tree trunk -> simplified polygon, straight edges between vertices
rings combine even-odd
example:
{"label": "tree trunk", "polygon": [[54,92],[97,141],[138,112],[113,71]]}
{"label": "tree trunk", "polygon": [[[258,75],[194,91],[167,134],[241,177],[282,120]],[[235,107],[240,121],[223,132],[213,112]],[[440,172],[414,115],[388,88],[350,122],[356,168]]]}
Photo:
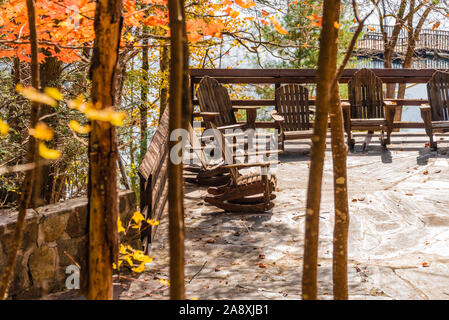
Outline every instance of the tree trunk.
{"label": "tree trunk", "polygon": [[[169,158],[168,163],[168,187],[169,221],[170,261],[170,299],[181,300],[185,299],[184,276],[184,221],[183,188],[182,163],[174,164]],[[170,113],[169,124],[169,132],[181,128],[183,124],[183,113],[182,109],[183,97],[183,65],[185,60],[184,53],[183,32],[184,16],[183,14],[184,0],[168,0],[169,16],[169,24],[171,32],[171,37],[170,39],[171,47],[169,95],[169,108]],[[169,150],[180,141],[169,141],[168,146]]]}
{"label": "tree trunk", "polygon": [[304,261],[302,281],[302,299],[317,299],[317,272],[318,250],[319,226],[319,217],[321,194],[321,190],[327,131],[330,96],[330,85],[336,73],[336,65],[332,58],[336,55],[334,51],[337,44],[337,39],[334,24],[338,19],[338,13],[340,5],[340,0],[325,0],[323,7],[323,16],[321,33],[320,38],[320,48],[318,62],[316,95],[317,99],[316,104],[316,115],[310,155],[310,165],[308,186],[307,193],[306,216],[304,252]]}
{"label": "tree trunk", "polygon": [[[112,273],[112,263],[117,262],[118,250],[117,222],[118,216],[117,169],[117,145],[116,128],[108,123],[94,120],[92,124],[89,142],[89,157],[90,161],[88,191],[89,234],[88,282],[87,299],[113,299]],[[94,25],[95,37],[90,75],[92,82],[91,99],[97,109],[104,109],[115,105],[116,99],[116,80],[119,46],[122,23],[122,18],[121,14],[122,0],[97,0]]]}
{"label": "tree trunk", "polygon": [[[19,210],[13,238],[9,248],[7,263],[1,275],[0,284],[0,300],[6,299],[7,291],[13,276],[18,251],[21,245],[26,214],[31,199],[35,177],[35,167],[25,173],[25,175],[22,192],[19,205]],[[38,51],[38,45],[36,27],[36,17],[34,4],[33,0],[26,0],[27,11],[28,15],[28,21],[30,32],[31,54],[31,76],[32,86],[39,91],[39,74]],[[27,163],[35,163],[38,167],[39,156],[37,149],[37,140],[31,135],[29,139],[26,159]],[[31,106],[30,126],[34,128],[38,121],[40,110],[40,104],[32,101]]]}
{"label": "tree trunk", "polygon": [[[56,165],[46,164],[48,165],[39,166],[36,170],[36,176],[31,203],[32,207],[37,207],[51,203],[53,185],[56,183],[55,177]],[[51,56],[50,52],[43,52],[47,56],[44,61],[40,66],[40,83],[42,88],[49,87],[53,87],[60,88],[60,79],[62,71],[62,62],[55,57]],[[41,108],[40,116],[49,115],[56,110],[52,107],[44,105]],[[48,125],[53,126],[57,125],[56,117],[51,117],[46,120]],[[56,131],[54,138],[50,143],[51,148],[57,146],[58,137]]]}
{"label": "tree trunk", "polygon": [[[415,29],[413,27],[413,15],[411,14],[408,21],[408,40],[407,49],[403,64],[404,69],[411,67],[413,62],[413,56],[415,51],[416,43],[418,39],[422,29],[422,27],[428,16],[432,10],[433,4],[424,11]],[[399,99],[404,99],[405,95],[406,85],[405,83],[403,84],[399,84],[399,87],[397,97]],[[415,0],[410,0],[410,10],[412,11],[415,6]],[[402,112],[402,107],[397,108],[397,112],[401,115],[398,118],[400,119]]]}
{"label": "tree trunk", "polygon": [[348,190],[347,192],[347,147],[345,143],[344,132],[344,124],[338,85],[332,89],[332,93],[330,105],[331,110],[330,112],[331,126],[333,163],[334,179],[334,200],[335,212],[334,229],[333,252],[333,292],[335,300],[344,300],[348,299],[347,271],[347,243],[349,223]]}
{"label": "tree trunk", "polygon": [[163,43],[160,50],[160,69],[163,79],[161,84],[160,97],[160,107],[159,120],[161,116],[162,118],[163,113],[165,110],[167,106],[168,96],[168,88],[165,81],[164,77],[168,77],[169,61],[169,51],[167,45]]}
{"label": "tree trunk", "polygon": [[147,103],[149,88],[148,80],[149,80],[148,74],[149,70],[148,55],[148,39],[146,29],[144,26],[143,33],[142,60],[142,82],[141,91],[140,114],[140,145],[139,166],[142,161],[146,153],[147,149],[148,131],[148,123],[147,119],[148,115],[148,108]]}

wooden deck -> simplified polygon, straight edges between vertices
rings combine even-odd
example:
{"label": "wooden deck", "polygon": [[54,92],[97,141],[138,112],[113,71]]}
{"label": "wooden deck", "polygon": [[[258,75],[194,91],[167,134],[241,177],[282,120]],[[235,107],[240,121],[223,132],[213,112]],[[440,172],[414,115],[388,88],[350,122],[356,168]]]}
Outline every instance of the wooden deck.
{"label": "wooden deck", "polygon": [[[449,187],[449,135],[436,135],[439,146],[438,153],[425,148],[426,136],[415,133],[392,133],[392,143],[386,152],[381,150],[378,139],[375,135],[365,154],[360,151],[365,136],[357,133],[355,152],[348,155],[349,192],[350,196],[349,291],[351,299],[449,299],[449,199],[447,191]],[[288,141],[277,173],[279,188],[273,212],[265,214],[227,214],[203,203],[204,189],[186,183],[186,282],[187,298],[212,299],[300,299],[304,228],[304,213],[309,161],[307,142]],[[156,280],[168,278],[168,260],[167,217],[165,213],[150,253],[155,257],[151,268],[120,293],[120,299],[168,299],[168,289]],[[330,149],[328,147],[325,168],[320,229],[319,299],[332,299],[331,269],[333,220],[333,199]]]}

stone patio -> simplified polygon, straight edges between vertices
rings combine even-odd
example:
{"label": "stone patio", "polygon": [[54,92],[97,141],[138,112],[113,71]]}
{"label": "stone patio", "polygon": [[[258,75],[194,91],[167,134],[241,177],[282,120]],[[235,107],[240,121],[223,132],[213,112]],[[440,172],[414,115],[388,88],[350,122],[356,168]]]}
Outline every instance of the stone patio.
{"label": "stone patio", "polygon": [[[449,163],[447,155],[449,135],[436,135],[441,149],[433,153],[424,145],[428,140],[424,134],[410,133],[394,133],[388,150],[382,151],[376,135],[365,152],[360,151],[365,135],[357,134],[355,152],[348,155],[350,221],[349,258],[349,299],[449,299]],[[277,172],[279,190],[272,212],[264,214],[229,214],[205,204],[202,200],[207,190],[186,183],[185,229],[186,233],[186,297],[202,299],[300,299],[303,252],[306,191],[309,164],[308,143],[288,143]],[[156,241],[150,250],[155,259],[147,271],[134,280],[116,281],[118,299],[168,299],[169,289],[159,279],[169,279],[168,258],[167,217],[165,213],[159,227]],[[325,167],[320,225],[319,270],[319,299],[332,299],[332,250],[333,214],[332,166],[328,147]]]}

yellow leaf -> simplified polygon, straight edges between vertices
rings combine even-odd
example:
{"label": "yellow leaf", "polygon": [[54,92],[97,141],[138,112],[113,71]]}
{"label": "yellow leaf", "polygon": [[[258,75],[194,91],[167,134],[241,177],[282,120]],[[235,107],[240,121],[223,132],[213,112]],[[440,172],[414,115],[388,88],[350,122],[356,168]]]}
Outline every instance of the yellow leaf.
{"label": "yellow leaf", "polygon": [[80,124],[75,120],[71,120],[69,123],[69,127],[76,132],[80,134],[86,134],[90,132],[91,131],[91,127],[89,125],[83,126]]}
{"label": "yellow leaf", "polygon": [[135,250],[133,254],[133,259],[139,261],[143,262],[144,263],[151,263],[153,260],[153,258],[148,256],[143,253],[143,251],[139,250]]}
{"label": "yellow leaf", "polygon": [[50,87],[46,87],[43,92],[52,98],[58,101],[60,101],[64,98],[61,92],[56,88]]}
{"label": "yellow leaf", "polygon": [[0,120],[0,135],[2,136],[6,136],[8,132],[10,127],[8,127],[10,126],[1,119]]}
{"label": "yellow leaf", "polygon": [[167,280],[163,279],[158,279],[157,281],[165,285],[169,286],[170,284],[171,283]]}
{"label": "yellow leaf", "polygon": [[334,28],[338,29],[343,25],[341,24],[336,21],[334,23]]}
{"label": "yellow leaf", "polygon": [[132,221],[133,219],[138,225],[141,221],[145,220],[144,216],[138,211],[134,212],[134,213],[132,217]]}
{"label": "yellow leaf", "polygon": [[33,87],[28,87],[24,88],[22,85],[18,84],[15,89],[23,96],[31,101],[48,105],[55,107],[57,106],[57,101],[51,97],[44,93],[40,92]]}
{"label": "yellow leaf", "polygon": [[145,262],[142,263],[137,267],[132,268],[132,271],[138,273],[143,272],[145,269]]}
{"label": "yellow leaf", "polygon": [[123,228],[122,223],[119,217],[118,220],[118,233],[123,232],[127,231]]}
{"label": "yellow leaf", "polygon": [[85,98],[83,94],[80,94],[76,99],[68,101],[67,103],[68,107],[72,109],[76,109],[78,110],[80,106],[84,102]]}
{"label": "yellow leaf", "polygon": [[126,256],[125,255],[124,260],[128,262],[129,266],[132,266],[130,267],[134,266],[133,262],[130,256],[128,256],[130,255]]}
{"label": "yellow leaf", "polygon": [[126,249],[123,244],[120,244],[119,253],[124,255],[128,253],[126,250]]}
{"label": "yellow leaf", "polygon": [[147,218],[147,223],[153,226],[155,226],[159,225],[159,221],[158,220],[148,219]]}
{"label": "yellow leaf", "polygon": [[42,122],[38,122],[35,128],[33,128],[29,129],[29,133],[37,139],[47,141],[49,141],[53,139],[53,130],[44,123]]}
{"label": "yellow leaf", "polygon": [[45,159],[54,160],[58,159],[61,155],[61,153],[60,151],[48,148],[43,142],[40,142],[39,145],[39,155]]}
{"label": "yellow leaf", "polygon": [[126,117],[126,113],[118,111],[110,111],[109,117],[109,121],[112,125],[117,126],[123,126],[123,122]]}

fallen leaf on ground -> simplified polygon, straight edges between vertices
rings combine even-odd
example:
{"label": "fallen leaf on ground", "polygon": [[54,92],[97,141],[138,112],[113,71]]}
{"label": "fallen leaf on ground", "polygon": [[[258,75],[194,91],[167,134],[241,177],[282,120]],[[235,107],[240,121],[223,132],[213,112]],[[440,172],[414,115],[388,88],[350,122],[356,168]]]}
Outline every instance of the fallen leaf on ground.
{"label": "fallen leaf on ground", "polygon": [[259,263],[259,267],[262,268],[266,268],[266,267],[263,263]]}
{"label": "fallen leaf on ground", "polygon": [[263,254],[259,254],[259,259],[265,259],[265,255]]}
{"label": "fallen leaf on ground", "polygon": [[430,266],[428,262],[423,262],[422,265],[424,267],[429,267]]}
{"label": "fallen leaf on ground", "polygon": [[424,170],[423,173],[425,175],[429,174],[428,173],[428,170]]}
{"label": "fallen leaf on ground", "polygon": [[215,239],[211,238],[207,240],[207,243],[214,243],[217,241]]}

